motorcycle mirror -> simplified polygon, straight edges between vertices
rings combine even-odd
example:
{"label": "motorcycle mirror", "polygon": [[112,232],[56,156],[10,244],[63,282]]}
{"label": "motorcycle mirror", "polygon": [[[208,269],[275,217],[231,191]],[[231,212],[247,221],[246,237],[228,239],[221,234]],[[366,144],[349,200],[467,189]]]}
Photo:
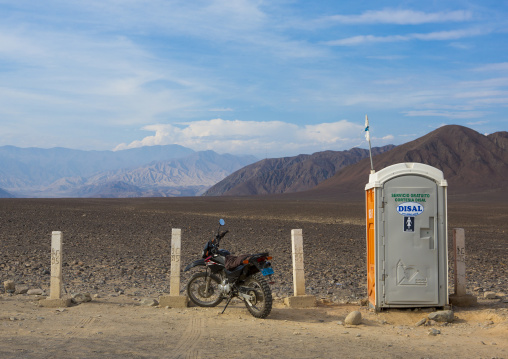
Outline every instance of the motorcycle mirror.
{"label": "motorcycle mirror", "polygon": [[225,225],[225,223],[224,219],[220,219],[219,222],[220,225],[223,226]]}

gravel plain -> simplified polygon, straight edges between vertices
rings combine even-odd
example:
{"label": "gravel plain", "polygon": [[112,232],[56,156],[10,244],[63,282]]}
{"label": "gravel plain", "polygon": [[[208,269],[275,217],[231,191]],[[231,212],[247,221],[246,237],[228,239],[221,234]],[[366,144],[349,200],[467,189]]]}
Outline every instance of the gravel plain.
{"label": "gravel plain", "polygon": [[[219,218],[224,218],[229,232],[220,246],[236,254],[269,251],[273,258],[275,283],[272,287],[275,299],[292,295],[291,229],[303,229],[306,292],[325,300],[338,303],[355,302],[366,297],[366,259],[364,215],[364,204],[360,202],[341,202],[261,198],[197,197],[189,198],[83,199],[0,199],[0,281],[13,280],[16,284],[49,291],[51,238],[52,231],[63,231],[63,262],[64,290],[69,294],[83,291],[101,295],[116,295],[157,296],[169,292],[171,228],[180,228],[182,232],[182,269],[186,264],[199,257],[204,244],[217,231]],[[489,291],[508,294],[507,266],[508,262],[508,205],[503,202],[449,202],[448,208],[450,253],[452,241],[452,228],[465,228],[466,240],[467,292],[480,296]],[[450,254],[449,290],[453,294],[453,267]],[[182,276],[182,292],[191,272],[184,272]]]}

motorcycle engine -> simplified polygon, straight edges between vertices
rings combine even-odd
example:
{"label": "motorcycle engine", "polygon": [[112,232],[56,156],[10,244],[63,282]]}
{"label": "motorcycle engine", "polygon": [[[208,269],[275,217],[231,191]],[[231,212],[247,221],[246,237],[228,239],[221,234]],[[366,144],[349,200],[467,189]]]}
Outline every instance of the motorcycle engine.
{"label": "motorcycle engine", "polygon": [[218,286],[220,290],[223,294],[229,294],[231,290],[231,283],[230,285],[227,279],[223,279],[221,284],[218,285]]}

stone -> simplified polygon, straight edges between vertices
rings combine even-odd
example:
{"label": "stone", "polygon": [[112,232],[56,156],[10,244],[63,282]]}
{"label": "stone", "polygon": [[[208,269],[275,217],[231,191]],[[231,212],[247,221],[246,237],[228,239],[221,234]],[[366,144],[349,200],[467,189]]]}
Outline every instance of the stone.
{"label": "stone", "polygon": [[292,308],[308,308],[315,307],[316,305],[316,297],[312,295],[299,295],[297,296],[293,296],[284,298],[284,304],[289,307]]}
{"label": "stone", "polygon": [[39,288],[34,288],[36,289],[29,289],[27,292],[28,295],[43,295],[43,290]]}
{"label": "stone", "polygon": [[21,285],[20,286],[16,286],[15,294],[25,294],[27,293],[29,288],[27,287],[29,286]]}
{"label": "stone", "polygon": [[487,299],[495,299],[497,298],[497,294],[495,292],[491,291],[486,291],[488,292],[484,292],[484,298]]}
{"label": "stone", "polygon": [[188,298],[185,296],[173,296],[169,295],[171,296],[161,296],[159,299],[159,304],[161,307],[178,308],[186,308],[188,305]]}
{"label": "stone", "polygon": [[441,334],[440,330],[434,329],[436,328],[431,328],[429,332],[428,331],[428,335],[433,336],[438,336],[436,335]]}
{"label": "stone", "polygon": [[427,320],[427,318],[423,318],[414,325],[417,327],[421,326],[425,324]]}
{"label": "stone", "polygon": [[349,313],[345,319],[345,321],[344,321],[346,325],[358,325],[361,323],[362,317],[360,312],[358,311],[354,311],[350,313]]}
{"label": "stone", "polygon": [[428,316],[429,319],[438,322],[446,322],[450,323],[453,322],[454,318],[454,314],[452,310],[442,310],[444,311],[439,311],[431,313]]}
{"label": "stone", "polygon": [[3,282],[4,288],[7,293],[14,293],[16,289],[16,287],[15,282],[11,280],[8,280]]}
{"label": "stone", "polygon": [[156,300],[152,298],[145,298],[140,301],[141,305],[148,306],[155,306],[159,305],[159,302]]}
{"label": "stone", "polygon": [[74,303],[81,303],[88,302],[92,301],[92,297],[91,297],[90,293],[77,293],[72,295],[72,299]]}

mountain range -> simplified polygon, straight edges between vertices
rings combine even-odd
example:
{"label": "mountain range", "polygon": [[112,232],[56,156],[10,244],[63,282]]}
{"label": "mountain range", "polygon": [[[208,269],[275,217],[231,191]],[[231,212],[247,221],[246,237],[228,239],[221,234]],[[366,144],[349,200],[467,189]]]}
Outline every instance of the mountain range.
{"label": "mountain range", "polygon": [[[318,152],[311,155],[302,154],[297,156],[262,160],[247,166],[235,172],[213,186],[205,192],[204,196],[219,196],[223,195],[236,196],[274,194],[299,192],[310,189],[332,176],[340,169],[356,163],[365,158],[369,157],[369,151],[365,149],[354,148],[347,151],[328,151]],[[375,155],[394,149],[394,145],[373,148],[371,152]]]}
{"label": "mountain range", "polygon": [[120,151],[86,151],[61,148],[42,149],[38,148],[20,148],[12,146],[0,146],[0,197],[102,197],[191,196],[200,195],[208,188],[234,171],[256,161],[255,156],[235,156],[227,154],[218,154],[212,151],[196,151],[177,145],[143,147]]}
{"label": "mountain range", "polygon": [[[399,146],[387,152],[380,154],[373,159],[375,169],[379,170],[393,164],[407,162],[416,162],[431,165],[443,171],[444,177],[448,183],[448,194],[466,199],[480,199],[484,198],[500,200],[508,197],[508,132],[504,131],[484,135],[466,127],[455,125],[448,125],[437,129],[415,140]],[[332,177],[324,181],[312,189],[300,195],[311,198],[362,198],[365,185],[369,182],[370,162],[367,158],[339,171]]]}
{"label": "mountain range", "polygon": [[[203,194],[211,196],[293,195],[299,198],[328,199],[362,198],[365,184],[369,181],[370,165],[368,150],[356,148],[345,151],[326,151],[295,156],[257,161],[253,156],[237,156],[209,151],[196,152],[181,146],[171,145],[147,147],[122,151],[82,151],[59,148],[49,149],[23,149],[11,146],[0,147],[0,197],[133,197],[194,196]],[[490,193],[497,197],[506,194],[508,186],[508,132],[504,131],[485,135],[463,126],[449,125],[437,129],[413,141],[397,146],[391,145],[372,149],[374,166],[377,171],[394,163],[409,162],[425,163],[442,170],[447,181],[449,194],[471,196],[476,193]]]}

